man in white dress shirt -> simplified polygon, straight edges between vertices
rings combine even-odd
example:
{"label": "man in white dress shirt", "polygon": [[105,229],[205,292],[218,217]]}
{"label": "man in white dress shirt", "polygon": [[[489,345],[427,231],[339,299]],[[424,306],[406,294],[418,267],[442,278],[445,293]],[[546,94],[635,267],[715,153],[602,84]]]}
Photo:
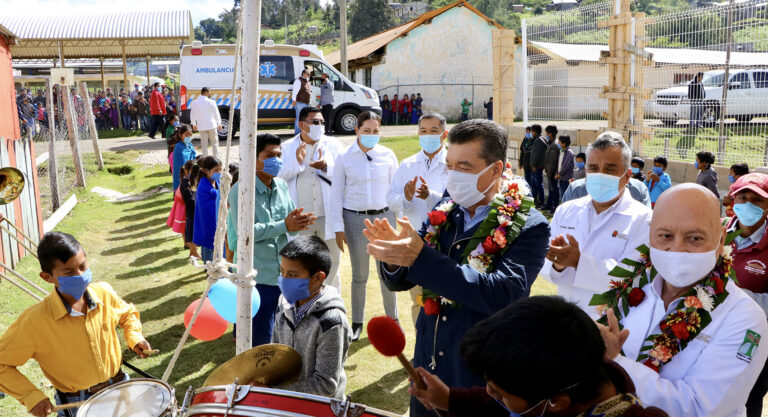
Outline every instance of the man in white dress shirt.
{"label": "man in white dress shirt", "polygon": [[633,199],[626,187],[631,175],[631,149],[619,134],[614,132],[605,132],[587,147],[587,188],[590,195],[559,205],[550,223],[551,233],[551,244],[541,275],[558,286],[558,294],[578,305],[593,318],[598,318],[597,310],[589,304],[593,294],[602,293],[608,290],[611,279],[607,274],[625,258],[639,259],[636,248],[646,242],[652,213],[651,209]]}
{"label": "man in white dress shirt", "polygon": [[199,131],[200,135],[202,152],[203,156],[208,156],[208,144],[211,143],[213,156],[218,157],[218,135],[217,131],[221,130],[221,118],[218,107],[215,101],[209,98],[210,92],[208,87],[202,87],[200,96],[190,105],[190,119],[194,129]]}
{"label": "man in white dress shirt", "polygon": [[287,182],[291,197],[297,207],[303,207],[317,217],[317,221],[306,230],[301,231],[298,235],[316,235],[325,241],[331,253],[332,263],[330,272],[326,278],[326,284],[334,286],[341,292],[339,273],[340,251],[336,242],[331,214],[331,185],[335,161],[338,156],[345,150],[338,140],[324,136],[324,119],[320,108],[305,107],[299,115],[299,125],[301,132],[293,138],[282,143],[283,165],[278,175]]}
{"label": "man in white dress shirt", "polygon": [[[419,142],[422,149],[417,153],[403,160],[395,172],[392,184],[387,195],[388,204],[391,210],[395,211],[399,217],[407,217],[414,229],[419,230],[427,215],[442,197],[446,187],[447,171],[445,159],[446,151],[444,144],[448,133],[446,128],[447,124],[445,117],[437,113],[426,113],[419,119],[418,126]],[[422,292],[421,287],[415,286],[410,291],[412,302],[411,312],[414,325],[420,310],[418,299]]]}
{"label": "man in white dress shirt", "polygon": [[[612,309],[608,314],[608,326],[600,326],[606,346],[606,358],[614,360],[626,370],[634,382],[638,396],[645,406],[655,406],[676,417],[701,417],[746,416],[745,402],[768,356],[768,349],[759,342],[768,332],[768,323],[761,308],[730,279],[723,285],[722,279],[711,288],[702,280],[721,267],[716,264],[723,252],[726,232],[720,221],[720,202],[709,190],[699,185],[690,183],[676,186],[664,192],[656,203],[650,229],[650,260],[658,275],[641,288],[644,297],[619,320],[624,327],[621,331]],[[683,310],[700,312],[699,317],[710,316],[711,322],[701,320],[700,328],[688,326],[686,331],[696,331],[696,336],[681,334],[671,325],[675,337],[688,342],[678,353],[645,341],[661,332],[660,325],[671,313]],[[640,360],[641,348],[650,357]]]}

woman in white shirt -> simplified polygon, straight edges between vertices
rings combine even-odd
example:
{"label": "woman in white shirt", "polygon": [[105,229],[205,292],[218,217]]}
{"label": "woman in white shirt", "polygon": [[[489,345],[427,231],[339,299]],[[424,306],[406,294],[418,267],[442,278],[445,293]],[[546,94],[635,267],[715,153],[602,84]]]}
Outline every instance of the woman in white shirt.
{"label": "woman in white shirt", "polygon": [[[376,113],[365,111],[359,115],[356,129],[357,141],[346,149],[337,159],[335,164],[331,191],[332,199],[331,207],[336,241],[342,252],[345,241],[349,249],[352,268],[352,317],[353,341],[358,340],[362,332],[366,293],[366,288],[369,272],[369,256],[367,252],[367,240],[363,233],[365,219],[372,221],[377,218],[386,218],[391,224],[395,225],[395,214],[387,207],[387,192],[399,163],[392,150],[379,144],[381,117]],[[397,306],[395,294],[386,289],[384,285],[380,284],[386,314],[397,320]]]}

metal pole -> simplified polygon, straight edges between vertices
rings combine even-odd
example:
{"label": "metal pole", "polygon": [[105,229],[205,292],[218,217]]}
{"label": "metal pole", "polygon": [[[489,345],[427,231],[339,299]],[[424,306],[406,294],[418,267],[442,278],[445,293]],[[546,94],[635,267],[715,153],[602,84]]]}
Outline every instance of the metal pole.
{"label": "metal pole", "polygon": [[724,122],[727,105],[727,95],[730,84],[729,78],[730,76],[730,65],[732,36],[733,10],[734,0],[729,0],[729,7],[727,23],[726,56],[725,65],[725,71],[723,81],[722,94],[719,115],[718,153],[717,158],[721,161],[724,159],[726,151],[726,143],[727,139],[724,135]]}
{"label": "metal pole", "polygon": [[[241,170],[238,200],[238,239],[237,250],[238,272],[253,271],[253,236],[256,172],[256,151],[258,108],[258,68],[260,45],[261,0],[243,0],[243,5],[241,10],[243,22],[243,47],[241,101],[240,170]],[[251,348],[251,331],[252,327],[251,302],[252,287],[238,286],[237,295],[238,310],[237,319],[236,352],[241,353]]]}
{"label": "metal pole", "polygon": [[522,41],[522,66],[523,96],[522,100],[523,102],[523,126],[528,127],[528,110],[529,106],[528,99],[528,65],[527,42],[527,19],[521,19]]}
{"label": "metal pole", "polygon": [[346,0],[339,0],[340,14],[340,68],[342,73],[345,77],[349,78],[349,71],[347,57],[347,19]]}
{"label": "metal pole", "polygon": [[[60,193],[57,178],[57,173],[55,143],[56,132],[55,121],[56,108],[53,99],[53,86],[49,77],[46,81],[47,107],[48,120],[49,140],[48,176],[50,183],[52,198],[52,210],[54,211],[58,209],[60,205]],[[60,96],[58,100],[62,100]]]}
{"label": "metal pole", "polygon": [[86,117],[91,134],[94,152],[99,170],[103,170],[104,167],[102,155],[100,149],[98,138],[98,133],[96,127],[93,111],[88,111],[90,108],[90,99],[88,95],[87,84],[83,80],[80,84],[80,93],[84,100]]}

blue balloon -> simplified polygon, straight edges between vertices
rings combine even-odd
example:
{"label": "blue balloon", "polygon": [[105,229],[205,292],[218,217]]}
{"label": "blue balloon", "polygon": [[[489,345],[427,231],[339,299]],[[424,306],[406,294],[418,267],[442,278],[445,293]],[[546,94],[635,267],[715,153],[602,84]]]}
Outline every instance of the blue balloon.
{"label": "blue balloon", "polygon": [[[217,313],[228,322],[232,323],[236,323],[237,315],[237,286],[227,279],[221,279],[214,284],[211,288],[208,296],[212,305]],[[252,300],[251,317],[255,316],[260,306],[260,296],[256,288],[252,289]]]}

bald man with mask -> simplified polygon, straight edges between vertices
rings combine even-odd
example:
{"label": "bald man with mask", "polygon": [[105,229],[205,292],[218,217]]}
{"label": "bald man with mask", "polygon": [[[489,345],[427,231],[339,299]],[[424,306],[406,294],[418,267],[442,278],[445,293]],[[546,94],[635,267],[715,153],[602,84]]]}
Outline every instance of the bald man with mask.
{"label": "bald man with mask", "polygon": [[[768,333],[768,326],[763,311],[730,279],[723,278],[725,286],[712,285],[711,272],[719,270],[724,252],[725,231],[720,222],[719,202],[709,190],[696,184],[683,184],[670,189],[659,197],[653,214],[650,230],[650,259],[658,274],[642,288],[644,297],[617,320],[613,309],[607,312],[608,326],[600,326],[606,346],[606,359],[614,360],[626,370],[636,385],[638,396],[644,405],[661,408],[671,416],[744,416],[747,397],[768,355],[768,348],[761,346],[760,339]],[[684,311],[690,316],[695,311],[702,319],[700,331],[688,326],[694,336],[683,336],[688,332],[675,330],[670,345],[677,346],[678,340],[687,342],[680,351],[666,350],[650,340],[661,333],[660,324],[668,321],[670,314]],[[649,354],[648,358],[637,358],[643,353]],[[706,316],[711,316],[711,322],[707,323]]]}

